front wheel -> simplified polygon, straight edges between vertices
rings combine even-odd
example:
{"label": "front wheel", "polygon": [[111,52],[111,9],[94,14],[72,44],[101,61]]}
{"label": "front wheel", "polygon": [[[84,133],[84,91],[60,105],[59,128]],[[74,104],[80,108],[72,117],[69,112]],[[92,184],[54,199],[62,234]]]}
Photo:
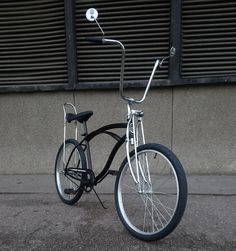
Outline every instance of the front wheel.
{"label": "front wheel", "polygon": [[[146,144],[138,147],[137,152],[137,163],[134,152],[130,152],[131,165],[135,176],[138,181],[136,184],[133,178],[126,158],[120,167],[115,186],[115,203],[119,218],[127,230],[134,236],[142,240],[149,241],[160,239],[171,233],[181,220],[186,206],[187,198],[187,183],[185,174],[182,165],[172,151],[162,145],[156,144]],[[138,172],[135,164],[138,163]]]}

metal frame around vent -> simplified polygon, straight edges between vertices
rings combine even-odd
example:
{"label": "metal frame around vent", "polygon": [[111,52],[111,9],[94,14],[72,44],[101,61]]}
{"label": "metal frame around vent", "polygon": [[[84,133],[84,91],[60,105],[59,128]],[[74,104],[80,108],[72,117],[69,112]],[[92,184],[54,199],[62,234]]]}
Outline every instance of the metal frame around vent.
{"label": "metal frame around vent", "polygon": [[[87,89],[104,89],[117,88],[117,83],[109,83],[108,85],[101,82],[97,84],[78,84],[77,52],[76,29],[76,0],[61,0],[64,4],[64,12],[65,18],[64,22],[66,43],[65,44],[67,71],[67,80],[63,83],[38,84],[32,85],[23,84],[19,85],[0,85],[0,92],[21,92],[66,90]],[[182,0],[170,0],[170,28],[169,45],[176,47],[176,55],[169,60],[168,71],[168,78],[155,81],[154,85],[157,86],[193,85],[204,84],[223,84],[227,83],[232,84],[236,84],[236,74],[226,75],[191,76],[190,74],[187,78],[181,75],[182,67],[182,32],[184,28],[182,25]],[[145,80],[140,82],[129,83],[129,87],[141,87],[145,85]],[[54,0],[39,0],[42,3],[51,2]],[[30,8],[25,0],[25,6]],[[197,0],[204,3],[204,0]],[[110,0],[110,4],[112,8],[112,3]],[[227,3],[223,3],[221,4],[227,5]],[[5,1],[6,5],[7,1]]]}

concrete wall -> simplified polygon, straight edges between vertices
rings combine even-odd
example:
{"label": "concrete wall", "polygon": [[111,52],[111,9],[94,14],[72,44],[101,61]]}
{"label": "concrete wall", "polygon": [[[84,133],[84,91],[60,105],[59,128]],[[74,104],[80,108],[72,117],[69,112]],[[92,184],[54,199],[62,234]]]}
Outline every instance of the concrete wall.
{"label": "concrete wall", "polygon": [[[188,173],[224,173],[229,174],[236,173],[236,86],[228,86],[182,87],[152,89],[142,107],[145,113],[145,127],[147,142],[157,142],[172,148],[179,158]],[[105,124],[120,122],[125,122],[126,114],[126,104],[120,99],[117,90],[112,91],[91,91],[65,92],[26,93],[14,94],[0,94],[0,133],[1,137],[0,152],[0,174],[36,174],[53,173],[55,159],[57,150],[63,139],[63,120],[62,103],[67,102],[74,102],[80,111],[87,110],[93,110],[94,114],[88,123],[89,130],[93,130]],[[92,147],[93,161],[97,169],[101,168],[107,150],[111,148],[110,141],[100,136]],[[125,156],[122,148],[112,167],[116,170]],[[141,91],[127,92],[138,96]]]}

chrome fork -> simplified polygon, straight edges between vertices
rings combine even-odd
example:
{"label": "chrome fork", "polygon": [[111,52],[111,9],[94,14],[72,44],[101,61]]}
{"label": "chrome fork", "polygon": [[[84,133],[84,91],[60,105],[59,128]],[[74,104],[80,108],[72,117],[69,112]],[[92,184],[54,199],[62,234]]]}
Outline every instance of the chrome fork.
{"label": "chrome fork", "polygon": [[[146,155],[145,157],[145,161],[146,167],[143,166],[138,157],[137,149],[140,144],[145,144],[145,137],[144,132],[143,119],[142,118],[144,114],[142,110],[135,110],[131,109],[130,104],[128,104],[128,120],[126,134],[126,151],[128,163],[131,174],[134,181],[138,186],[139,193],[143,193],[147,184],[148,184],[149,190],[151,189],[151,181],[148,160]],[[130,149],[131,145],[134,149],[135,166],[134,168],[131,164],[130,155]],[[143,180],[145,184],[142,183]]]}

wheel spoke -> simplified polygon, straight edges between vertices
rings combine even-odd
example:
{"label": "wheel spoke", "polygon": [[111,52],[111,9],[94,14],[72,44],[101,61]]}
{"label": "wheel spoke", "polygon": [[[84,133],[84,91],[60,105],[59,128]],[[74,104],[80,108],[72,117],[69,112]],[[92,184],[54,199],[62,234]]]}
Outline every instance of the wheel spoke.
{"label": "wheel spoke", "polygon": [[132,185],[123,184],[124,186],[129,188],[135,191],[135,192],[139,192],[136,190],[138,189],[131,186]]}
{"label": "wheel spoke", "polygon": [[154,194],[154,196],[156,199],[157,200],[153,200],[153,201],[162,206],[165,211],[166,211],[169,216],[171,216],[171,213],[169,212],[174,212],[174,209],[167,206],[162,203],[158,197]]}
{"label": "wheel spoke", "polygon": [[[143,197],[146,197],[141,195],[141,197],[144,203],[145,207],[145,211],[147,211],[150,216],[152,220],[152,224],[154,224],[155,225],[157,230],[159,229],[154,219],[153,214],[150,210],[147,205],[148,197],[146,201],[145,200]],[[146,217],[145,218],[146,220]]]}
{"label": "wheel spoke", "polygon": [[[148,200],[151,202],[152,206],[154,209],[157,215],[159,215],[166,221],[164,222],[168,222],[164,216],[161,212],[156,206],[153,202],[154,202],[153,199],[152,199],[147,195],[146,195]],[[161,223],[162,223],[162,222],[160,219]],[[163,223],[162,226],[164,226]]]}

